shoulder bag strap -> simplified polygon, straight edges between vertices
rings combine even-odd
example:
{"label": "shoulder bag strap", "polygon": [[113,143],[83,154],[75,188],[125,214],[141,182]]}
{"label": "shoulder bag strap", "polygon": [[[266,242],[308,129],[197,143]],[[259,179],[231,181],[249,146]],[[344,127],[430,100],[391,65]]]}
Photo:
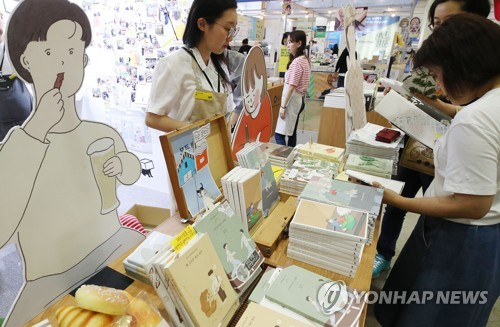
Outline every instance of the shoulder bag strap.
{"label": "shoulder bag strap", "polygon": [[[182,47],[195,61],[198,66],[205,77],[207,81],[213,90],[215,91],[215,90],[210,80],[207,75],[201,67],[196,59],[196,58],[192,52],[185,47]],[[219,85],[219,90],[220,88],[220,83],[218,83]]]}

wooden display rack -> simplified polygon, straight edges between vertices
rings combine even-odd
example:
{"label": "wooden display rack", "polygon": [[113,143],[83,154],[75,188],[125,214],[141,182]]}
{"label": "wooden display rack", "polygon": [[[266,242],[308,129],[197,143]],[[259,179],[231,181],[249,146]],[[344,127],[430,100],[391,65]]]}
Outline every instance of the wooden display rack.
{"label": "wooden display rack", "polygon": [[[175,151],[172,147],[172,140],[177,137],[183,134],[192,133],[198,129],[208,124],[210,125],[210,134],[206,137],[206,141],[208,148],[209,168],[213,178],[219,189],[222,191],[221,178],[236,166],[232,160],[229,134],[224,115],[222,114],[203,120],[194,123],[185,127],[161,136],[160,140],[173,190],[180,216],[185,219],[193,218],[189,211],[184,192],[179,182],[179,177],[175,155]],[[217,201],[221,200],[222,196],[215,200]]]}
{"label": "wooden display rack", "polygon": [[281,200],[268,217],[262,219],[262,223],[255,227],[250,233],[253,239],[265,257],[269,258],[277,248],[284,234],[285,229],[291,220],[295,211],[297,198],[286,194],[280,193]]}

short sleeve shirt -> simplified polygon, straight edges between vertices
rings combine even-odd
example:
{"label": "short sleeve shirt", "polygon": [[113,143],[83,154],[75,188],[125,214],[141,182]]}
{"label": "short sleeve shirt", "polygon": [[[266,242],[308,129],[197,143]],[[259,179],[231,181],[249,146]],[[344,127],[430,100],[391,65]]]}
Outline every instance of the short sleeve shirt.
{"label": "short sleeve shirt", "polygon": [[288,70],[285,75],[285,84],[288,84],[294,86],[296,90],[300,93],[304,95],[307,91],[309,85],[310,79],[311,70],[308,59],[304,55],[294,59],[290,65]]}
{"label": "short sleeve shirt", "polygon": [[[194,97],[198,80],[203,90],[209,91],[213,90],[206,78],[199,70],[192,58],[184,49],[180,49],[161,59],[153,74],[153,79],[147,112],[151,112],[160,115],[166,115],[174,119],[182,121],[189,121],[195,105]],[[191,50],[201,68],[206,74],[214,88],[216,92],[218,83],[220,83],[220,91],[225,93],[224,83],[222,83],[222,77],[219,82],[217,71],[211,60],[206,65],[196,47]],[[229,96],[227,102],[227,112],[231,112],[234,108],[234,104],[232,100],[232,96]],[[229,77],[226,65],[222,63],[222,67]]]}

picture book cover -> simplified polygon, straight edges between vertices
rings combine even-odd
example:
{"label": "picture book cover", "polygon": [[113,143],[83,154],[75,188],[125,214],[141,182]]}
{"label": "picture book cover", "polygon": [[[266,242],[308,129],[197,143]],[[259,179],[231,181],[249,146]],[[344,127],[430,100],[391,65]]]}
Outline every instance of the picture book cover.
{"label": "picture book cover", "polygon": [[[353,290],[345,285],[344,281],[335,281],[297,266],[293,265],[284,268],[274,281],[266,294],[267,298],[288,308],[323,326],[352,326],[358,321],[366,301],[362,295],[356,296]],[[325,314],[324,307],[331,305],[329,310]],[[331,301],[334,296],[335,300]]]}
{"label": "picture book cover", "polygon": [[350,169],[375,172],[382,174],[388,174],[389,178],[392,173],[393,164],[393,160],[379,158],[351,153],[348,157],[346,163],[346,167],[349,167]]}
{"label": "picture book cover", "polygon": [[258,170],[251,170],[239,179],[235,181],[237,185],[240,204],[242,213],[245,213],[249,232],[263,216],[262,207],[262,193],[260,171]]}
{"label": "picture book cover", "polygon": [[164,271],[173,282],[176,290],[184,305],[189,312],[191,317],[196,326],[218,326],[233,308],[237,300],[237,296],[230,283],[227,277],[222,264],[212,244],[208,235],[205,234],[192,240],[187,247],[181,250],[176,260],[166,266]]}
{"label": "picture book cover", "polygon": [[345,149],[327,145],[316,143],[307,142],[298,148],[300,155],[324,159],[333,162],[340,162],[343,158]]}
{"label": "picture book cover", "polygon": [[[178,183],[181,187],[191,216],[195,216],[199,213],[204,210],[207,205],[204,201],[212,201],[212,204],[221,194],[221,193],[213,177],[208,164],[210,160],[208,153],[208,145],[204,141],[203,137],[199,137],[200,134],[205,135],[209,134],[209,131],[202,133],[198,130],[188,130],[183,133],[176,135],[171,138],[171,145],[174,153],[178,178]],[[199,130],[208,129],[205,125]]]}
{"label": "picture book cover", "polygon": [[272,168],[267,155],[264,150],[264,145],[254,143],[250,145],[248,150],[242,154],[243,160],[240,160],[240,164],[246,168],[255,169],[259,169],[261,176],[262,198],[262,209],[264,217],[267,217],[278,203],[280,199],[279,195],[279,191],[273,172]]}
{"label": "picture book cover", "polygon": [[236,325],[236,327],[261,327],[265,326],[280,327],[310,327],[310,324],[306,324],[284,314],[266,307],[262,305],[252,302],[250,302],[243,314]]}
{"label": "picture book cover", "polygon": [[367,231],[368,227],[368,213],[356,210],[324,203],[302,199],[299,203],[295,214],[292,220],[291,224],[296,227],[308,230],[316,231],[321,234],[330,235],[360,241],[366,240],[368,235]]}
{"label": "picture book cover", "polygon": [[301,199],[307,199],[335,205],[369,212],[371,216],[377,217],[382,205],[383,189],[375,188],[371,186],[367,186],[345,181],[314,177],[306,186],[300,196]]}
{"label": "picture book cover", "polygon": [[325,176],[332,176],[333,179],[338,173],[339,168],[338,163],[325,160],[318,158],[313,158],[302,156],[298,156],[293,164],[293,168],[305,168],[310,171],[314,171]]}
{"label": "picture book cover", "polygon": [[247,282],[249,282],[254,274],[259,272],[258,268],[264,262],[264,257],[249,234],[244,227],[240,219],[236,216],[234,211],[226,200],[217,204],[215,209],[202,218],[197,220],[194,225],[195,230],[199,233],[207,233],[223,265],[228,278],[234,289],[238,292],[243,289]]}

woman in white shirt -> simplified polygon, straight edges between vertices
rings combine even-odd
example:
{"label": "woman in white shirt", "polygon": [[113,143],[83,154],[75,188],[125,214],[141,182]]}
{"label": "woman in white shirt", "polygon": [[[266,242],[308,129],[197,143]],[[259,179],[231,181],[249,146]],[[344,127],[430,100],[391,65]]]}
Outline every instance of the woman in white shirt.
{"label": "woman in white shirt", "polygon": [[[396,262],[382,291],[393,296],[391,303],[378,303],[375,308],[376,317],[383,326],[485,326],[493,306],[500,294],[500,76],[500,26],[478,15],[464,13],[451,16],[424,42],[414,58],[414,67],[426,67],[435,76],[437,83],[454,105],[460,105],[464,108],[457,113],[446,134],[437,141],[434,148],[435,178],[422,198],[405,198],[387,189],[384,192],[384,202],[393,206],[422,215]],[[471,58],[476,58],[472,65]]]}
{"label": "woman in white shirt", "polygon": [[192,122],[218,114],[232,112],[234,105],[232,99],[227,97],[231,89],[226,65],[224,64],[222,54],[238,31],[236,10],[237,4],[235,0],[195,0],[190,10],[183,39],[185,46],[160,61],[154,73],[150,99],[145,121],[147,126],[165,132],[169,132],[182,127]]}

